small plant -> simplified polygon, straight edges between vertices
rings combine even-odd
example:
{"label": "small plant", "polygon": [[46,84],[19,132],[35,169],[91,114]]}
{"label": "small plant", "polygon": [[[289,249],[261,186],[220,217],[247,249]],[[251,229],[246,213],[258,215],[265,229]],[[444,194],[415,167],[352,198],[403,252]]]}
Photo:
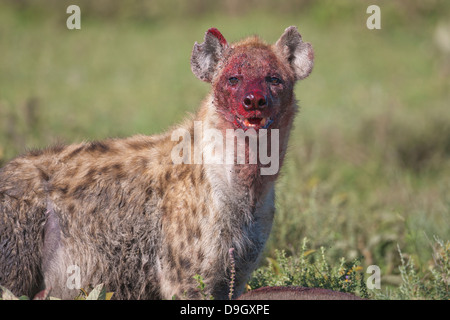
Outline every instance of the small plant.
{"label": "small plant", "polygon": [[113,292],[106,292],[106,290],[103,284],[100,284],[95,287],[88,293],[83,289],[80,289],[80,293],[78,295],[75,299],[76,300],[109,300],[113,297]]}
{"label": "small plant", "polygon": [[208,295],[205,291],[206,287],[206,285],[202,276],[197,274],[196,275],[192,277],[197,281],[198,285],[197,288],[198,288],[202,298],[200,299],[205,300],[213,300],[213,296],[212,295]]}
{"label": "small plant", "polygon": [[234,291],[235,277],[235,272],[236,274],[235,268],[234,249],[235,248],[231,248],[229,249],[230,267],[231,272],[230,277],[229,300],[232,300]]}
{"label": "small plant", "polygon": [[430,269],[432,276],[432,280],[430,284],[430,288],[434,298],[437,299],[449,300],[450,298],[449,284],[450,280],[450,240],[445,243],[441,240],[435,237],[436,244],[434,248],[434,252],[433,256],[434,264]]}
{"label": "small plant", "polygon": [[342,258],[339,265],[335,267],[330,266],[326,258],[326,251],[322,246],[320,249],[320,255],[318,260],[313,263],[313,258],[317,250],[307,250],[307,241],[306,237],[303,241],[302,249],[298,257],[287,257],[285,251],[275,251],[275,259],[268,258],[269,266],[261,267],[255,271],[249,283],[251,289],[267,286],[299,286],[329,289],[358,295],[364,298],[368,298],[369,296],[364,279],[364,274],[361,272],[362,268],[357,260],[351,263],[347,262]]}
{"label": "small plant", "polygon": [[404,255],[398,246],[398,250],[401,260],[401,264],[399,270],[402,282],[398,288],[398,290],[394,290],[385,294],[379,294],[376,298],[391,299],[401,299],[416,300],[421,299],[446,300],[450,299],[449,287],[450,275],[450,241],[444,242],[436,237],[433,249],[433,261],[427,271],[422,271],[416,267],[414,259],[411,257],[405,262],[405,253]]}

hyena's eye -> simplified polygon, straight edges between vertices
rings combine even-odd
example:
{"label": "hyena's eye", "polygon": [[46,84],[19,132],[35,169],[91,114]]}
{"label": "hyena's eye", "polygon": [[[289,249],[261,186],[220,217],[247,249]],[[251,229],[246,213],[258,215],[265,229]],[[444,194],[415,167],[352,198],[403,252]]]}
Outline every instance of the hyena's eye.
{"label": "hyena's eye", "polygon": [[239,81],[240,80],[236,77],[230,77],[228,80],[229,84],[233,86],[237,85]]}
{"label": "hyena's eye", "polygon": [[269,83],[273,85],[278,85],[282,83],[282,80],[276,77],[268,77],[267,76],[266,81]]}

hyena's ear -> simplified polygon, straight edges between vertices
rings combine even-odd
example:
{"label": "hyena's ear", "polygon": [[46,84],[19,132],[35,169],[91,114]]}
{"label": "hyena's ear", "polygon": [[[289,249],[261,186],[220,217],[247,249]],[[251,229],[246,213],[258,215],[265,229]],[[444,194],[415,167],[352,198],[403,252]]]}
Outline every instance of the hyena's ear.
{"label": "hyena's ear", "polygon": [[290,64],[295,74],[296,80],[304,79],[309,75],[312,70],[314,62],[314,54],[313,49],[310,43],[306,43],[302,41],[302,38],[295,26],[291,26],[286,29],[279,39],[274,45]]}
{"label": "hyena's ear", "polygon": [[215,28],[210,28],[205,35],[204,42],[200,44],[196,42],[194,45],[191,58],[191,71],[201,80],[207,82],[211,82],[215,73],[217,65],[221,58],[223,53],[228,46],[227,42],[221,33]]}

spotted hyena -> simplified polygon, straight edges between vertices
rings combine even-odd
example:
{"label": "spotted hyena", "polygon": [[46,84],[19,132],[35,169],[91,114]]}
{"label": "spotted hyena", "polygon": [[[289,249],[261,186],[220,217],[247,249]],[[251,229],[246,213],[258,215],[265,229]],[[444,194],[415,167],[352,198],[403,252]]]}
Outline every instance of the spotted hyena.
{"label": "spotted hyena", "polygon": [[[0,284],[19,294],[32,295],[44,288],[51,288],[53,297],[72,298],[78,293],[77,287],[87,288],[102,283],[119,299],[145,299],[198,298],[205,294],[221,299],[229,298],[231,267],[229,250],[234,249],[234,296],[240,295],[251,273],[257,265],[270,231],[274,215],[274,185],[284,158],[289,135],[297,108],[293,91],[295,82],[308,76],[313,67],[313,51],[310,43],[305,43],[295,27],[288,27],[275,44],[267,44],[255,36],[230,44],[216,28],[207,30],[203,43],[194,45],[191,60],[192,71],[198,78],[212,84],[212,89],[197,113],[180,125],[161,135],[116,139],[54,147],[28,153],[13,160],[0,169]],[[237,144],[222,152],[229,161],[210,161],[220,150],[211,151],[210,142],[237,132],[244,135],[244,148],[240,148],[237,134],[226,141]],[[262,169],[269,169],[270,163],[263,163],[259,157],[263,142],[266,151],[277,164],[274,171],[264,174]],[[209,142],[197,136],[196,125],[201,125],[203,133],[214,130],[215,138]],[[199,292],[195,275],[201,275],[205,284],[205,292]],[[237,162],[239,151],[244,153],[245,162]],[[250,140],[258,143],[257,149],[249,147]],[[248,160],[257,153],[256,163]]]}

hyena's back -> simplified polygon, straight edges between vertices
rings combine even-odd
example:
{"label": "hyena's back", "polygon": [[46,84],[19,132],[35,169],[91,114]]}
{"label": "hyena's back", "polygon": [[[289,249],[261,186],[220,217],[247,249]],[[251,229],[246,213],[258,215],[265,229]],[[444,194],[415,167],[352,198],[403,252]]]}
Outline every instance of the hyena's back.
{"label": "hyena's back", "polygon": [[45,287],[52,287],[52,295],[69,298],[78,292],[72,288],[77,282],[71,275],[80,271],[81,287],[103,283],[119,298],[158,298],[155,255],[159,249],[161,208],[164,204],[164,180],[157,175],[170,173],[170,167],[161,164],[168,162],[151,146],[161,143],[162,137],[137,137],[121,140],[111,140],[54,148],[30,153],[12,161],[0,170],[0,284],[8,288],[18,295],[32,295]]}

